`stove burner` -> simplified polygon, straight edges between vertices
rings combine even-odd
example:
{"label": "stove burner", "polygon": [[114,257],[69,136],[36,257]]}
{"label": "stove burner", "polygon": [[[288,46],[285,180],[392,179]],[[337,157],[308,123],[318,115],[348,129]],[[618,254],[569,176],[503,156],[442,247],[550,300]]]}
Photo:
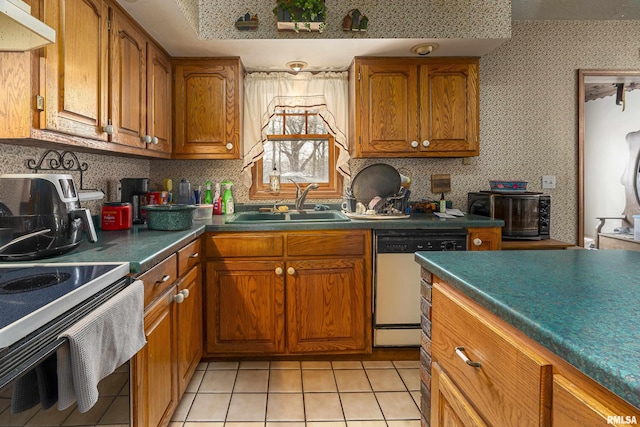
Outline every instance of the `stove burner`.
{"label": "stove burner", "polygon": [[0,283],[0,294],[13,294],[26,292],[49,287],[62,283],[69,279],[71,275],[65,272],[60,272],[56,273],[47,273],[39,274],[13,279],[3,283]]}

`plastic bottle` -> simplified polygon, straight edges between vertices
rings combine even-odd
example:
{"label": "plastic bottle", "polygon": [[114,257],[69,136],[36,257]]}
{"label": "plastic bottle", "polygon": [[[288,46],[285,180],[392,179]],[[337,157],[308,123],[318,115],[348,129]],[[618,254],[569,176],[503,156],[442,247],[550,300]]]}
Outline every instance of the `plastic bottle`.
{"label": "plastic bottle", "polygon": [[205,187],[206,187],[204,199],[204,203],[207,204],[211,204],[213,203],[213,199],[211,187],[211,183],[210,181],[206,181]]}
{"label": "plastic bottle", "polygon": [[191,187],[189,181],[185,178],[181,178],[179,185],[178,193],[178,197],[177,204],[189,204],[191,197]]}
{"label": "plastic bottle", "polygon": [[222,208],[224,214],[230,214],[234,213],[234,202],[232,193],[231,188],[234,182],[228,181],[223,181],[222,184],[225,187],[222,198]]}
{"label": "plastic bottle", "polygon": [[216,182],[215,187],[215,192],[213,198],[213,213],[214,215],[218,215],[222,214],[222,200],[220,194],[220,184]]}
{"label": "plastic bottle", "polygon": [[280,190],[280,174],[275,165],[274,163],[273,169],[270,175],[270,191],[273,192],[279,192]]}

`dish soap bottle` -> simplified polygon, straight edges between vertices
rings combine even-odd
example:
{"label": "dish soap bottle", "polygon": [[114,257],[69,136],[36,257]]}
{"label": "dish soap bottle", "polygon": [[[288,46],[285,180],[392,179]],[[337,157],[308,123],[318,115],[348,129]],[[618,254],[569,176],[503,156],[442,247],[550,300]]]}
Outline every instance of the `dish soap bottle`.
{"label": "dish soap bottle", "polygon": [[222,182],[222,185],[225,187],[222,199],[223,214],[230,214],[234,213],[234,203],[232,194],[231,189],[233,182],[227,180]]}
{"label": "dish soap bottle", "polygon": [[220,183],[215,183],[215,190],[213,198],[213,213],[214,215],[218,215],[222,214],[222,200],[220,196]]}
{"label": "dish soap bottle", "polygon": [[270,175],[270,192],[279,192],[280,190],[280,175],[274,163],[273,169]]}
{"label": "dish soap bottle", "polygon": [[211,187],[211,183],[210,181],[206,181],[205,188],[206,186],[204,201],[205,204],[212,204],[213,200],[212,192]]}

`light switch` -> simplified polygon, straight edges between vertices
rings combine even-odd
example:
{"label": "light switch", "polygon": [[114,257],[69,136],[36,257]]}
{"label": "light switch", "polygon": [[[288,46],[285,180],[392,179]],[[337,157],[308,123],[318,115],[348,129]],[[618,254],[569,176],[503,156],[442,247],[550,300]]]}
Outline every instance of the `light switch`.
{"label": "light switch", "polygon": [[542,176],[542,188],[545,189],[551,189],[556,188],[556,177],[551,175],[544,175],[546,176]]}

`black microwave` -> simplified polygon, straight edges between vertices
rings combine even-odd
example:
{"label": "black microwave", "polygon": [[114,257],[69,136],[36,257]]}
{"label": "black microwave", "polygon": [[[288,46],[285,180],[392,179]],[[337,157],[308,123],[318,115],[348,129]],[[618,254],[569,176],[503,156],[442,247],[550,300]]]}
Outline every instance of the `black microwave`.
{"label": "black microwave", "polygon": [[551,199],[549,195],[535,192],[507,193],[502,193],[486,191],[468,193],[468,213],[503,220],[505,224],[502,230],[503,240],[542,240],[550,238],[550,227]]}

